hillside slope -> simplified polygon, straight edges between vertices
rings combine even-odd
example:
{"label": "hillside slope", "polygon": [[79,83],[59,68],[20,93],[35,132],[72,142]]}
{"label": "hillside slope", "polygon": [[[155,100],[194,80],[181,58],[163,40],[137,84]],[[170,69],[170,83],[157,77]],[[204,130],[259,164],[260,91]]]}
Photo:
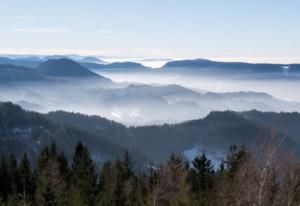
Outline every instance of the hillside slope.
{"label": "hillside slope", "polygon": [[[125,150],[126,149],[101,137],[101,134],[95,135],[90,134],[68,125],[54,123],[48,120],[42,115],[37,113],[24,111],[22,108],[11,103],[0,103],[0,150],[2,154],[6,154],[15,153],[18,158],[26,152],[30,157],[31,161],[35,159],[40,149],[49,144],[55,142],[59,151],[63,151],[69,159],[73,156],[73,149],[80,141],[89,148],[92,158],[97,162],[101,162],[108,159],[113,159],[124,154]],[[133,156],[136,159],[143,159],[142,155]]]}
{"label": "hillside slope", "polygon": [[[76,113],[61,112],[52,112],[46,115],[49,120],[56,122],[68,124],[95,135],[102,133],[104,138],[128,148],[135,149],[141,151],[152,160],[159,162],[166,160],[171,153],[175,153],[182,154],[184,151],[194,147],[198,147],[209,153],[221,153],[225,154],[228,148],[234,144],[239,146],[246,145],[250,147],[254,146],[266,140],[263,134],[267,126],[247,119],[240,114],[235,112],[213,112],[203,119],[188,121],[184,123],[172,125],[150,126],[130,127],[128,128],[116,122],[95,116],[89,116]],[[283,146],[283,150],[288,150],[292,151],[299,157],[299,145],[296,140],[297,137],[286,136]],[[278,129],[278,135],[288,135],[290,134]]]}

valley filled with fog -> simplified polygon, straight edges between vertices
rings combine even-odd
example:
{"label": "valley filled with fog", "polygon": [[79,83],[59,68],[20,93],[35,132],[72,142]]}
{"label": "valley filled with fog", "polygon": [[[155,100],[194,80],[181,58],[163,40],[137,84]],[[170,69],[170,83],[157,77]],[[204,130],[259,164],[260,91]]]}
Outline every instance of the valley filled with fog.
{"label": "valley filled with fog", "polygon": [[[257,65],[242,63],[225,63],[206,60],[192,60],[171,62],[160,68],[154,69],[135,62],[121,62],[105,63],[86,57],[82,60],[56,57],[50,57],[44,60],[26,59],[4,59],[12,65],[1,65],[2,72],[0,77],[2,81],[0,85],[1,101],[10,101],[20,105],[25,109],[45,113],[60,110],[104,117],[128,125],[146,125],[170,123],[177,123],[205,117],[212,111],[223,111],[227,110],[240,111],[259,110],[257,111],[292,112],[300,111],[300,80],[298,65],[285,66],[281,65]],[[184,64],[188,67],[177,67],[177,64]]]}
{"label": "valley filled with fog", "polygon": [[[75,136],[79,140],[85,142],[91,149],[94,160],[99,162],[115,156],[104,149],[100,153],[94,143],[104,146],[108,144],[116,151],[120,151],[127,149],[141,153],[143,158],[149,158],[157,163],[165,161],[171,153],[183,154],[186,158],[191,160],[200,153],[204,151],[216,167],[224,158],[231,145],[246,145],[253,148],[264,139],[262,132],[270,126],[278,129],[278,134],[287,134],[283,149],[295,152],[296,156],[300,158],[297,147],[300,145],[298,123],[300,119],[299,113],[293,113],[300,111],[300,65],[296,64],[287,65],[216,62],[202,59],[177,61],[169,62],[159,68],[154,69],[136,62],[117,62],[107,63],[91,57],[72,57],[50,56],[52,57],[0,58],[0,102],[11,102],[20,106],[27,111],[34,111],[42,114],[37,114],[29,112],[20,117],[25,122],[32,120],[34,125],[22,124],[17,124],[4,130],[3,135],[15,137],[4,141],[13,141],[12,145],[19,145],[19,141],[23,140],[34,156],[40,147],[49,143],[47,138],[32,139],[31,128],[37,129],[45,135],[52,131],[54,136],[63,141],[58,144],[63,148],[68,143],[68,135],[64,137],[64,128],[59,128],[62,124],[77,129],[87,134]],[[53,129],[47,124],[40,124],[40,120],[33,121],[36,114],[56,124]],[[1,110],[7,110],[14,114],[21,109],[4,103]],[[8,118],[7,114],[3,111],[3,117]],[[96,137],[89,137],[90,133]],[[90,138],[85,139],[86,135]]]}
{"label": "valley filled with fog", "polygon": [[291,80],[289,75],[284,73],[271,78],[267,75],[247,76],[248,75],[229,76],[220,74],[210,74],[198,72],[194,73],[188,72],[170,72],[160,71],[163,69],[154,69],[157,71],[123,71],[121,70],[117,71],[113,70],[107,71],[94,70],[99,74],[120,83],[127,83],[156,84],[165,85],[176,84],[201,92],[205,92],[209,91],[214,92],[235,92],[244,91],[263,92],[284,100],[300,102],[300,94],[299,90],[300,86],[300,76],[295,75]]}

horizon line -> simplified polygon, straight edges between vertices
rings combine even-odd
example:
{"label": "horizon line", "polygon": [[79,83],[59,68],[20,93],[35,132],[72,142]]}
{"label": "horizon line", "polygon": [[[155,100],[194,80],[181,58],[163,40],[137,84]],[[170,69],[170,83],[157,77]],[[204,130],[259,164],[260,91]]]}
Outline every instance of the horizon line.
{"label": "horizon line", "polygon": [[166,61],[164,62],[172,61],[189,60],[204,59],[213,61],[228,62],[250,63],[255,64],[263,63],[272,64],[300,64],[300,57],[198,57],[194,56],[188,57],[164,57],[166,56],[158,57],[135,56],[123,55],[125,56],[117,55],[108,55],[98,54],[92,53],[94,54],[70,53],[63,53],[57,52],[59,53],[52,52],[48,53],[38,52],[40,53],[34,52],[35,53],[27,52],[29,53],[22,52],[18,53],[18,52],[11,53],[1,52],[0,50],[0,56],[4,57],[17,56],[39,57],[52,56],[72,56],[91,57],[95,57],[99,59],[124,59],[124,61],[132,60],[133,61],[145,61],[154,59],[158,61]]}

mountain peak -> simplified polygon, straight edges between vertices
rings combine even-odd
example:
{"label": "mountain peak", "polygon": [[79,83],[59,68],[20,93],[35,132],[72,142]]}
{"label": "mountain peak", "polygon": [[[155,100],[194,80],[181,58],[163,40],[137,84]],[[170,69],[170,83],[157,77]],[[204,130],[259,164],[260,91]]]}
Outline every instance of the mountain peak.
{"label": "mountain peak", "polygon": [[170,67],[193,67],[206,66],[214,62],[212,61],[207,59],[203,59],[199,58],[197,59],[181,60],[167,62],[163,67],[163,68]]}
{"label": "mountain peak", "polygon": [[94,77],[99,76],[96,74],[82,66],[78,63],[70,59],[66,58],[62,58],[60,59],[50,59],[40,64],[37,68],[39,71],[49,76],[55,76],[60,77],[58,76],[69,77],[67,76],[72,77],[89,76]]}

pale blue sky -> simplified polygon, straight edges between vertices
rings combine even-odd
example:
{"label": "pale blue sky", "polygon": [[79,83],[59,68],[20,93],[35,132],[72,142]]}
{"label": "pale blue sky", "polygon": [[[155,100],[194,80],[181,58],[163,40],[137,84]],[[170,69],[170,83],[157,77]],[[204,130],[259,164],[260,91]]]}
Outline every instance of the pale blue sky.
{"label": "pale blue sky", "polygon": [[130,56],[150,58],[204,58],[255,61],[265,61],[300,62],[300,0],[294,0],[110,0],[104,1],[98,0],[1,0],[0,5],[0,53],[40,53],[44,54],[57,53],[73,53],[93,55],[121,56],[125,57]]}

